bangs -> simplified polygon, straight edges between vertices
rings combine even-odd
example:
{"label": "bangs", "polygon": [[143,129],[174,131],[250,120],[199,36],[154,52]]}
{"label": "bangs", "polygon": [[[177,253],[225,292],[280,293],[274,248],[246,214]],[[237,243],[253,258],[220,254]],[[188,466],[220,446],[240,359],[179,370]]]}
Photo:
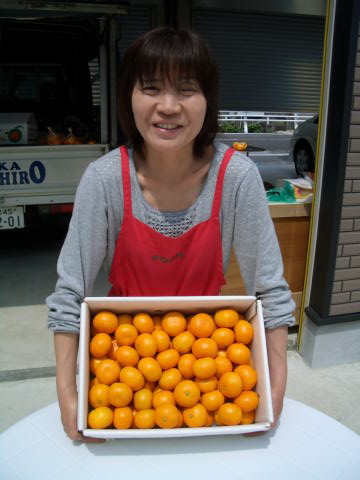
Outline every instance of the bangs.
{"label": "bangs", "polygon": [[155,80],[168,81],[171,86],[175,87],[178,81],[184,79],[189,79],[196,80],[202,91],[204,88],[206,75],[202,68],[201,54],[188,36],[184,38],[178,32],[178,36],[170,35],[165,42],[163,36],[157,43],[153,38],[151,44],[144,44],[135,59],[135,77],[141,84]]}

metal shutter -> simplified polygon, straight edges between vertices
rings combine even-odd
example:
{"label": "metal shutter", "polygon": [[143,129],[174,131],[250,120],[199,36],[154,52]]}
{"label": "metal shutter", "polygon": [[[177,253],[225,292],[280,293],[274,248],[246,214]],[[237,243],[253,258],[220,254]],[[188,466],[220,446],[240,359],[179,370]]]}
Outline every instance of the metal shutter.
{"label": "metal shutter", "polygon": [[214,52],[219,67],[220,81],[220,108],[232,110],[278,112],[315,112],[319,109],[325,20],[323,17],[284,15],[251,14],[242,12],[196,9],[194,13],[194,28],[203,35]]}
{"label": "metal shutter", "polygon": [[136,7],[130,6],[129,8],[128,15],[121,17],[120,32],[120,36],[117,47],[118,47],[118,51],[122,57],[122,55],[130,44],[140,35],[151,28],[151,15],[152,11],[150,7]]}

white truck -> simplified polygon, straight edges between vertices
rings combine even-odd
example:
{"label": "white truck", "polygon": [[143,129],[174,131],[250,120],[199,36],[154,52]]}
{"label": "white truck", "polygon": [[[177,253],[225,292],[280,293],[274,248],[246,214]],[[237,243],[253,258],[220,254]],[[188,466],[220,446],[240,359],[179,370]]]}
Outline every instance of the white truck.
{"label": "white truck", "polygon": [[77,185],[87,165],[118,143],[118,130],[116,118],[116,37],[119,31],[118,24],[119,15],[127,14],[126,8],[118,3],[81,2],[15,1],[0,4],[1,47],[0,52],[0,230],[19,228],[30,225],[35,215],[71,211]]}

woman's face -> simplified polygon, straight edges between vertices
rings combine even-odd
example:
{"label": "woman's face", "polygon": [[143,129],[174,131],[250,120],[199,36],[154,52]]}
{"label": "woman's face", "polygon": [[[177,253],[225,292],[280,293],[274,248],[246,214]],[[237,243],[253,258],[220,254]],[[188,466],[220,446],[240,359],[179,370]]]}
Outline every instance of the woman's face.
{"label": "woman's face", "polygon": [[162,153],[180,151],[193,147],[193,144],[203,125],[207,107],[207,102],[196,80],[192,79],[179,79],[172,84],[167,80],[163,80],[160,76],[142,84],[137,80],[132,95],[132,107],[136,126],[143,138],[147,151],[152,150]]}

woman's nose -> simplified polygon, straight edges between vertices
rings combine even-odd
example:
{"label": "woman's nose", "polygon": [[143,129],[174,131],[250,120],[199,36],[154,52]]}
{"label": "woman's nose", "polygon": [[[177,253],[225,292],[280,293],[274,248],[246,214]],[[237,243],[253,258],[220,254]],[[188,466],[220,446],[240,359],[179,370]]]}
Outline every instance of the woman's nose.
{"label": "woman's nose", "polygon": [[178,97],[175,92],[164,92],[160,97],[157,106],[158,111],[167,115],[173,114],[175,113],[179,113],[181,109],[180,103]]}

